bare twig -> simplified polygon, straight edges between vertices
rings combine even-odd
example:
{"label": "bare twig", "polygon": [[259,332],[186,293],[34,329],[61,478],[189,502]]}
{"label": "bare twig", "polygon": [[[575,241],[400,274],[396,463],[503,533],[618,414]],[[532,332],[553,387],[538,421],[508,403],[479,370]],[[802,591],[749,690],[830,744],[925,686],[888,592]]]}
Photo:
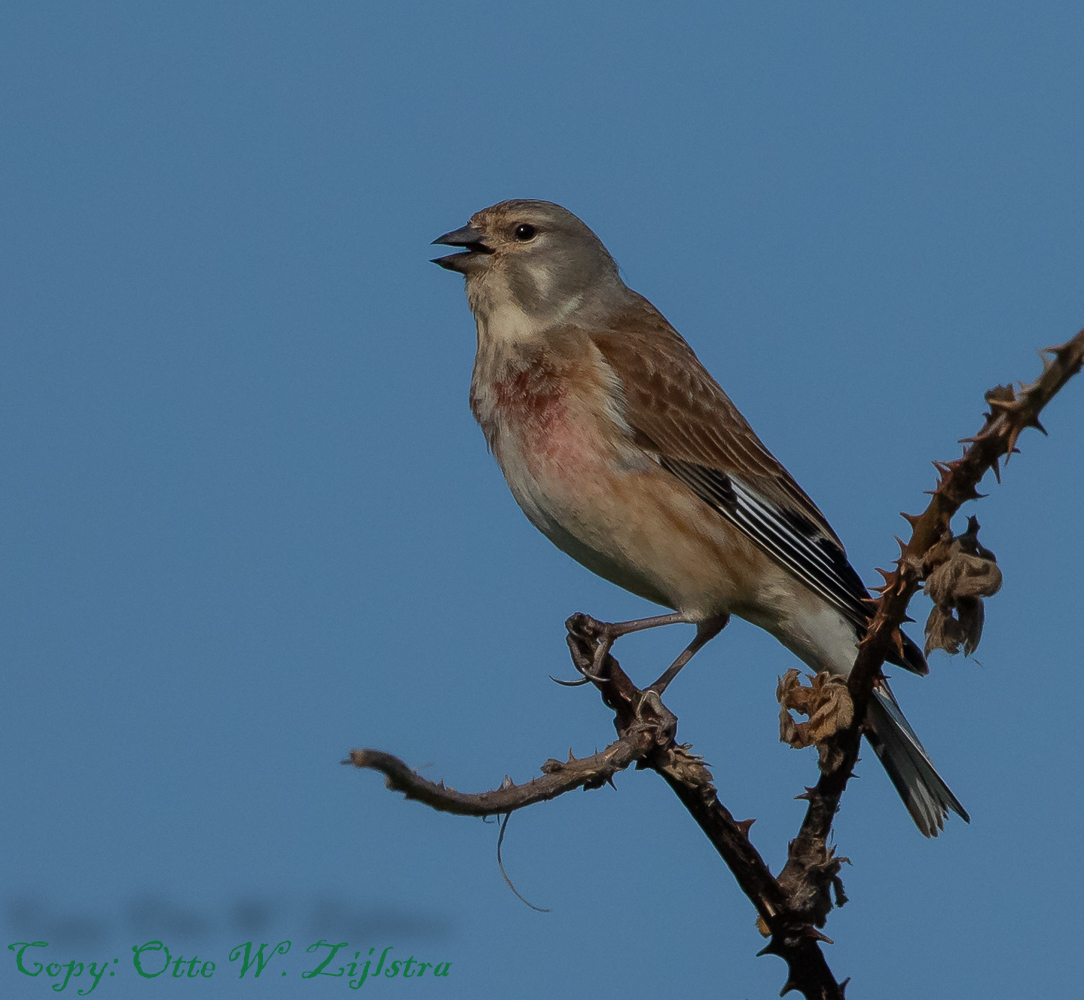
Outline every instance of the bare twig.
{"label": "bare twig", "polygon": [[406,798],[419,801],[438,811],[471,816],[486,816],[503,814],[554,798],[576,788],[596,788],[610,781],[614,775],[645,755],[655,739],[645,730],[619,739],[602,751],[590,757],[575,759],[570,752],[568,761],[562,762],[551,758],[542,765],[543,776],[517,786],[508,779],[499,789],[481,793],[462,793],[439,782],[435,783],[423,777],[395,756],[374,749],[354,749],[343,763],[384,773],[386,787],[404,793]]}

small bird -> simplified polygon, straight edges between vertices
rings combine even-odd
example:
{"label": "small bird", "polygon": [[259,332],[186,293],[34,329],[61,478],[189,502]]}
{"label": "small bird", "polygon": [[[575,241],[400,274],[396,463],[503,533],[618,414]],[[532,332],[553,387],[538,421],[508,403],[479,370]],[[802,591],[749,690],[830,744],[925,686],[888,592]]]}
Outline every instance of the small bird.
{"label": "small bird", "polygon": [[[432,262],[465,276],[467,299],[477,325],[477,348],[469,403],[512,493],[529,520],[560,549],[596,574],[673,612],[609,627],[607,639],[678,621],[696,625],[696,637],[652,687],[657,693],[735,615],[765,629],[814,670],[848,676],[871,618],[869,595],[823,514],[764,445],[681,336],[648,300],[626,286],[610,253],[589,226],[557,203],[512,199],[477,212],[465,227],[442,235],[433,243],[464,249]],[[970,821],[904,717],[887,683],[880,681],[869,706],[867,736],[922,834],[935,837],[950,809]],[[929,671],[919,647],[905,638],[903,655],[890,661],[920,675]]]}

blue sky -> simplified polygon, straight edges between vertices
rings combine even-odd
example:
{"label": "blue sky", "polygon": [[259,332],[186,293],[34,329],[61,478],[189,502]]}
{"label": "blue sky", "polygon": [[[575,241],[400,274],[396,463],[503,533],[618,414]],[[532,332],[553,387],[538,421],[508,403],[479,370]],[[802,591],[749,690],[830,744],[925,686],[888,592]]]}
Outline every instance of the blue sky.
{"label": "blue sky", "polygon": [[[894,557],[899,510],[920,510],[940,460],[980,425],[983,390],[1039,371],[1035,349],[1073,336],[1084,316],[1084,16],[1076,4],[744,4],[271,4],[8,5],[0,15],[3,342],[0,348],[0,661],[2,665],[0,926],[8,942],[49,940],[47,962],[117,962],[95,990],[103,996],[319,996],[347,989],[345,978],[300,979],[320,938],[451,966],[448,977],[405,987],[431,996],[520,996],[777,995],[783,964],[760,957],[753,909],[661,780],[642,772],[513,816],[503,858],[520,891],[548,914],[523,907],[498,874],[495,825],[432,813],[337,763],[352,746],[381,747],[464,790],[529,779],[547,757],[593,752],[612,738],[611,718],[591,690],[557,688],[546,675],[570,676],[561,623],[574,610],[618,621],[652,608],[587,573],[534,532],[515,506],[465,406],[475,336],[459,279],[430,265],[429,241],[498,199],[539,196],[566,204],[599,233],[634,286],[668,316],[831,521],[865,580]],[[829,962],[862,996],[1067,994],[1077,980],[1081,735],[1072,689],[1080,662],[1084,381],[1070,385],[975,512],[1006,576],[975,661],[935,654],[929,678],[897,677],[896,694],[973,821],[924,841],[868,753],[836,824],[850,904],[831,916]],[[722,796],[777,871],[802,814],[792,797],[815,779],[815,756],[777,743],[775,678],[796,662],[769,637],[739,622],[706,649],[667,694],[684,738],[713,764]],[[212,977],[139,979],[130,949],[151,939],[216,966]],[[617,653],[634,678],[652,679],[688,637],[673,628],[623,640]],[[247,940],[293,943],[255,982],[227,954]],[[0,981],[5,996],[45,997],[59,980],[21,976],[5,946]]]}

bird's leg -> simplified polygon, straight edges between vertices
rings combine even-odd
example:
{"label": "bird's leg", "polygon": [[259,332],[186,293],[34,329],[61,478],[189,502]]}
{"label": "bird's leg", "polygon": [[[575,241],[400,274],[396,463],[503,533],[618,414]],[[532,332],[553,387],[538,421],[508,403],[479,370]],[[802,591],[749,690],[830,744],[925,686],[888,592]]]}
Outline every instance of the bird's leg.
{"label": "bird's leg", "polygon": [[[578,653],[570,638],[570,647],[573,652],[574,665],[582,675],[582,680],[573,682],[554,680],[567,686],[577,685],[586,681],[604,681],[602,670],[607,655],[618,638],[635,632],[665,625],[691,622],[685,614],[675,612],[670,614],[617,623],[600,622],[584,614],[573,615],[566,622],[566,628],[572,637],[590,638],[597,644],[590,661]],[[708,641],[710,635],[702,641]]]}
{"label": "bird's leg", "polygon": [[701,648],[722,631],[729,621],[729,615],[724,614],[698,621],[696,634],[694,638],[663,674],[645,690],[661,695],[669,684],[678,673]]}
{"label": "bird's leg", "polygon": [[599,674],[606,657],[615,641],[619,638],[632,633],[671,624],[688,622],[688,618],[679,612],[618,623],[596,623],[600,627],[596,633],[598,640],[592,663],[592,673]]}

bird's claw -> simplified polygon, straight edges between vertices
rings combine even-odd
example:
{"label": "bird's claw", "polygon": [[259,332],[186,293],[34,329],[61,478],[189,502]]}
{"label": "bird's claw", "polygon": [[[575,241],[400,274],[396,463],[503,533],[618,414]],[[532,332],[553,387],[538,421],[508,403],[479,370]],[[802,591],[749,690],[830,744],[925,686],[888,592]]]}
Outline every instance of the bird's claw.
{"label": "bird's claw", "polygon": [[613,625],[601,622],[585,614],[577,613],[566,620],[567,640],[575,668],[582,676],[582,680],[571,682],[557,682],[577,686],[588,681],[603,683],[608,680],[603,671],[606,657],[617,637]]}
{"label": "bird's claw", "polygon": [[643,690],[642,697],[638,700],[635,710],[635,718],[638,725],[651,728],[657,730],[656,741],[659,746],[666,746],[673,742],[676,736],[677,726],[677,718],[663,703],[658,693],[649,688]]}
{"label": "bird's claw", "polygon": [[581,686],[590,682],[593,678],[586,675],[577,680],[565,680],[557,678],[552,675],[548,675],[552,681],[560,685],[570,687],[577,686]]}

